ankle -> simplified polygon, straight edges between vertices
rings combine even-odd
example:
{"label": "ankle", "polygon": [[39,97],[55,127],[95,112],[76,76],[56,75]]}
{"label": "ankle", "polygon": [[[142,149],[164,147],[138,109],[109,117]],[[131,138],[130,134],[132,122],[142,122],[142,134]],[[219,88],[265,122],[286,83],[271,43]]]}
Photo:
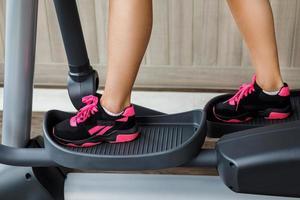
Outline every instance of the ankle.
{"label": "ankle", "polygon": [[261,79],[263,80],[257,78],[256,81],[256,82],[264,91],[271,92],[280,90],[284,85],[284,84],[281,78],[268,80],[265,79]]}
{"label": "ankle", "polygon": [[100,100],[100,103],[102,107],[103,107],[107,110],[112,113],[121,113],[124,109],[130,105],[130,101],[127,100],[123,102],[110,99],[104,96],[102,96]]}

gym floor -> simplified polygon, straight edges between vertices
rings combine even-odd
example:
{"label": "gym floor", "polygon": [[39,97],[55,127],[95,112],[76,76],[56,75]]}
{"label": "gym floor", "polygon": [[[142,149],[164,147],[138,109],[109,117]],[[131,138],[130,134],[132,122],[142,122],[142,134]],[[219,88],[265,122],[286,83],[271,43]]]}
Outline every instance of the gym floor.
{"label": "gym floor", "polygon": [[[175,113],[187,111],[195,109],[202,109],[210,99],[221,94],[219,93],[174,92],[139,91],[134,91],[132,98],[134,103],[143,106],[167,113]],[[75,111],[70,101],[66,89],[34,89],[33,100],[33,106],[32,125],[31,138],[42,134],[42,124],[44,113],[48,110],[55,109],[67,111]],[[193,175],[197,174],[206,175],[215,175],[217,174],[216,170],[212,169],[188,168],[171,168],[173,169],[157,170],[153,171],[133,172],[134,173],[148,173],[171,174],[188,174]],[[216,140],[214,139],[207,138],[204,147],[207,148],[213,148],[215,144]],[[0,92],[0,110],[3,110],[3,90],[1,87]],[[1,121],[0,122],[2,128],[2,112],[0,112]],[[2,129],[0,129],[0,140],[1,138],[1,133]]]}

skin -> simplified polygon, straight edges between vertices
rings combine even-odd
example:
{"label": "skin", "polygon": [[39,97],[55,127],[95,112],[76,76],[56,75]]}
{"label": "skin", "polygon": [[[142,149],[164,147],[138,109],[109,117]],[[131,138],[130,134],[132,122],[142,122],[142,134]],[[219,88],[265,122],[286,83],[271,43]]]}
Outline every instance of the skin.
{"label": "skin", "polygon": [[[150,38],[152,27],[152,0],[110,0],[109,5],[108,56],[108,67],[107,78],[104,91],[101,100],[101,105],[113,113],[118,113],[131,104],[131,91],[139,69],[140,64],[147,47]],[[257,83],[266,91],[275,91],[281,88],[283,84],[279,66],[278,53],[275,32],[273,15],[269,0],[227,0],[233,16],[243,36],[250,51],[250,54],[257,78]]]}
{"label": "skin", "polygon": [[144,55],[150,38],[152,27],[152,0],[110,0],[109,5],[109,18],[108,41],[108,66],[107,77],[103,94],[101,100],[101,105],[111,112],[118,113],[131,104],[130,100],[132,88],[138,72],[142,59]]}
{"label": "skin", "polygon": [[280,89],[283,85],[279,64],[278,55],[275,32],[273,15],[269,0],[227,0],[229,6],[231,10],[233,16],[241,32],[250,51],[251,58],[253,66],[254,66],[258,85],[266,91],[276,91]]}

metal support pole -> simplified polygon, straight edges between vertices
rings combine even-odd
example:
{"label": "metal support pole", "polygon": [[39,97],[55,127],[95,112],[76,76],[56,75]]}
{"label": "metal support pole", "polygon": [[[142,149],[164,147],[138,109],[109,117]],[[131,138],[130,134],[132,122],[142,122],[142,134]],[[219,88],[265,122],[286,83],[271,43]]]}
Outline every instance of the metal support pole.
{"label": "metal support pole", "polygon": [[32,109],[33,76],[34,70],[36,39],[37,13],[38,9],[38,0],[10,0],[6,2],[6,27],[5,50],[5,66],[4,85],[3,128],[2,143],[6,145],[17,147],[24,147],[27,143],[30,137],[30,133]]}
{"label": "metal support pole", "polygon": [[68,90],[69,95],[72,102],[75,108],[80,109],[83,105],[81,100],[84,96],[88,95],[95,94],[98,88],[99,81],[98,80],[98,74],[90,65],[81,24],[77,6],[76,0],[53,0],[56,10],[57,16],[63,40],[68,61],[69,65]]}
{"label": "metal support pole", "polygon": [[82,73],[89,70],[90,65],[87,52],[80,20],[77,5],[75,0],[53,0],[54,3],[61,32],[64,44],[71,73],[75,73],[79,72]]}
{"label": "metal support pole", "polygon": [[[30,132],[32,108],[33,77],[34,71],[35,52],[36,40],[37,13],[38,9],[38,0],[10,0],[6,2],[6,27],[5,50],[5,64],[4,87],[3,126],[2,139],[2,143],[9,146],[18,147],[25,147],[30,137]],[[0,195],[1,199],[28,200],[38,199],[49,200],[53,200],[52,196],[38,180],[31,167],[17,167],[4,165],[0,164]],[[7,154],[13,158],[14,154]]]}

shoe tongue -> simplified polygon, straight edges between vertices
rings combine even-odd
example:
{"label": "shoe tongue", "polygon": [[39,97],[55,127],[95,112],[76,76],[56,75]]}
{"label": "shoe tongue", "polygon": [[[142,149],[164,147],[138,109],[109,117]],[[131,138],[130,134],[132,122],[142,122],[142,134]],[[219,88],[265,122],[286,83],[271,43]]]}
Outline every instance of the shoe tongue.
{"label": "shoe tongue", "polygon": [[113,120],[119,117],[110,116],[112,115],[107,114],[103,108],[100,103],[100,100],[97,107],[98,107],[98,110],[97,115],[99,119],[104,119]]}
{"label": "shoe tongue", "polygon": [[99,102],[100,102],[100,100],[102,96],[102,94],[97,93],[93,95],[97,97]]}
{"label": "shoe tongue", "polygon": [[263,91],[263,90],[257,83],[256,79],[256,75],[253,75],[252,80],[252,84],[254,85],[254,89],[257,91]]}
{"label": "shoe tongue", "polygon": [[105,111],[100,102],[101,97],[102,95],[97,93],[97,94],[94,95],[98,97],[98,103],[97,108],[98,106],[98,111],[97,113],[98,117],[106,119],[114,120],[120,118],[121,116],[122,115],[118,116],[114,116],[110,115]]}
{"label": "shoe tongue", "polygon": [[257,91],[263,91],[261,87],[258,85],[256,81],[254,83],[254,89]]}
{"label": "shoe tongue", "polygon": [[100,112],[104,112],[104,111],[101,105],[100,100],[102,95],[97,93],[93,96],[96,96],[98,99],[97,107],[99,111]]}

